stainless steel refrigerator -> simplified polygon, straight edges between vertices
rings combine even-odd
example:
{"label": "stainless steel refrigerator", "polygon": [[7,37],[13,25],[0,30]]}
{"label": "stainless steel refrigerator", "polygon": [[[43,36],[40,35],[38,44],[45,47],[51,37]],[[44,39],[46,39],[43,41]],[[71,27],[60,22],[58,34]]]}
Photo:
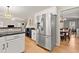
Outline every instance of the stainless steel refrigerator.
{"label": "stainless steel refrigerator", "polygon": [[57,15],[53,15],[51,12],[50,14],[46,14],[38,15],[37,18],[37,39],[36,40],[38,45],[50,51],[52,51],[52,50],[56,45],[56,27]]}

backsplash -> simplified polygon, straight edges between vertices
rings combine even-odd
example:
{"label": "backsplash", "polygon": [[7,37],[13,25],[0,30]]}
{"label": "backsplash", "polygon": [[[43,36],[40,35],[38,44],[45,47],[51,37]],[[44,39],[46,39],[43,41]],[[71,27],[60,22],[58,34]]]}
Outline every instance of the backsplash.
{"label": "backsplash", "polygon": [[22,28],[20,27],[16,27],[12,28],[2,27],[4,28],[0,28],[0,33],[7,32],[13,32],[18,31],[22,31]]}

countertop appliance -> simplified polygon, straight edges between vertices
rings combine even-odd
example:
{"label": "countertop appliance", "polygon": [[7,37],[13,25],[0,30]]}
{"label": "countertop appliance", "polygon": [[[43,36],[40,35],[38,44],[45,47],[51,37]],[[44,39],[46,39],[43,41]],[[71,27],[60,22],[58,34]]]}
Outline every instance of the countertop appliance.
{"label": "countertop appliance", "polygon": [[8,25],[9,29],[10,28],[14,27],[14,25]]}

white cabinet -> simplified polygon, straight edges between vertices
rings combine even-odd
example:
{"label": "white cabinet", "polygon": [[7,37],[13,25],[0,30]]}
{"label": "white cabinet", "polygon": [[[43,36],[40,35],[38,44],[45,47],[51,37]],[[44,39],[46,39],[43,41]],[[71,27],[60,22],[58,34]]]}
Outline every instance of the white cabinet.
{"label": "white cabinet", "polygon": [[16,34],[18,35],[13,35],[12,34],[12,38],[10,38],[11,36],[8,36],[6,37],[10,39],[8,40],[6,42],[7,48],[6,53],[13,53],[24,52],[24,48],[25,42],[24,44],[25,40],[24,42],[25,38],[24,36],[26,35],[22,34]]}
{"label": "white cabinet", "polygon": [[5,37],[0,37],[0,53],[4,53],[6,48],[5,45],[6,47],[5,42]]}
{"label": "white cabinet", "polygon": [[18,39],[7,41],[6,40],[7,44],[6,42],[7,48],[6,53],[13,53],[24,52],[24,44],[22,39],[20,38]]}
{"label": "white cabinet", "polygon": [[36,31],[34,30],[32,30],[32,39],[36,41]]}
{"label": "white cabinet", "polygon": [[0,37],[0,53],[15,53],[24,52],[25,42],[25,34],[23,33],[24,34],[19,34],[7,36]]}

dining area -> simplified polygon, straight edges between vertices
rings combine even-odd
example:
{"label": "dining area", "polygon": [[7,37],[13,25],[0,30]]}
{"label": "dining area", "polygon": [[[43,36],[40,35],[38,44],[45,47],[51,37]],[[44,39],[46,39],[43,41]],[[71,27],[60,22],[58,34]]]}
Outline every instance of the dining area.
{"label": "dining area", "polygon": [[60,31],[60,38],[62,42],[64,41],[68,41],[66,40],[70,41],[70,29],[68,28],[61,28]]}

